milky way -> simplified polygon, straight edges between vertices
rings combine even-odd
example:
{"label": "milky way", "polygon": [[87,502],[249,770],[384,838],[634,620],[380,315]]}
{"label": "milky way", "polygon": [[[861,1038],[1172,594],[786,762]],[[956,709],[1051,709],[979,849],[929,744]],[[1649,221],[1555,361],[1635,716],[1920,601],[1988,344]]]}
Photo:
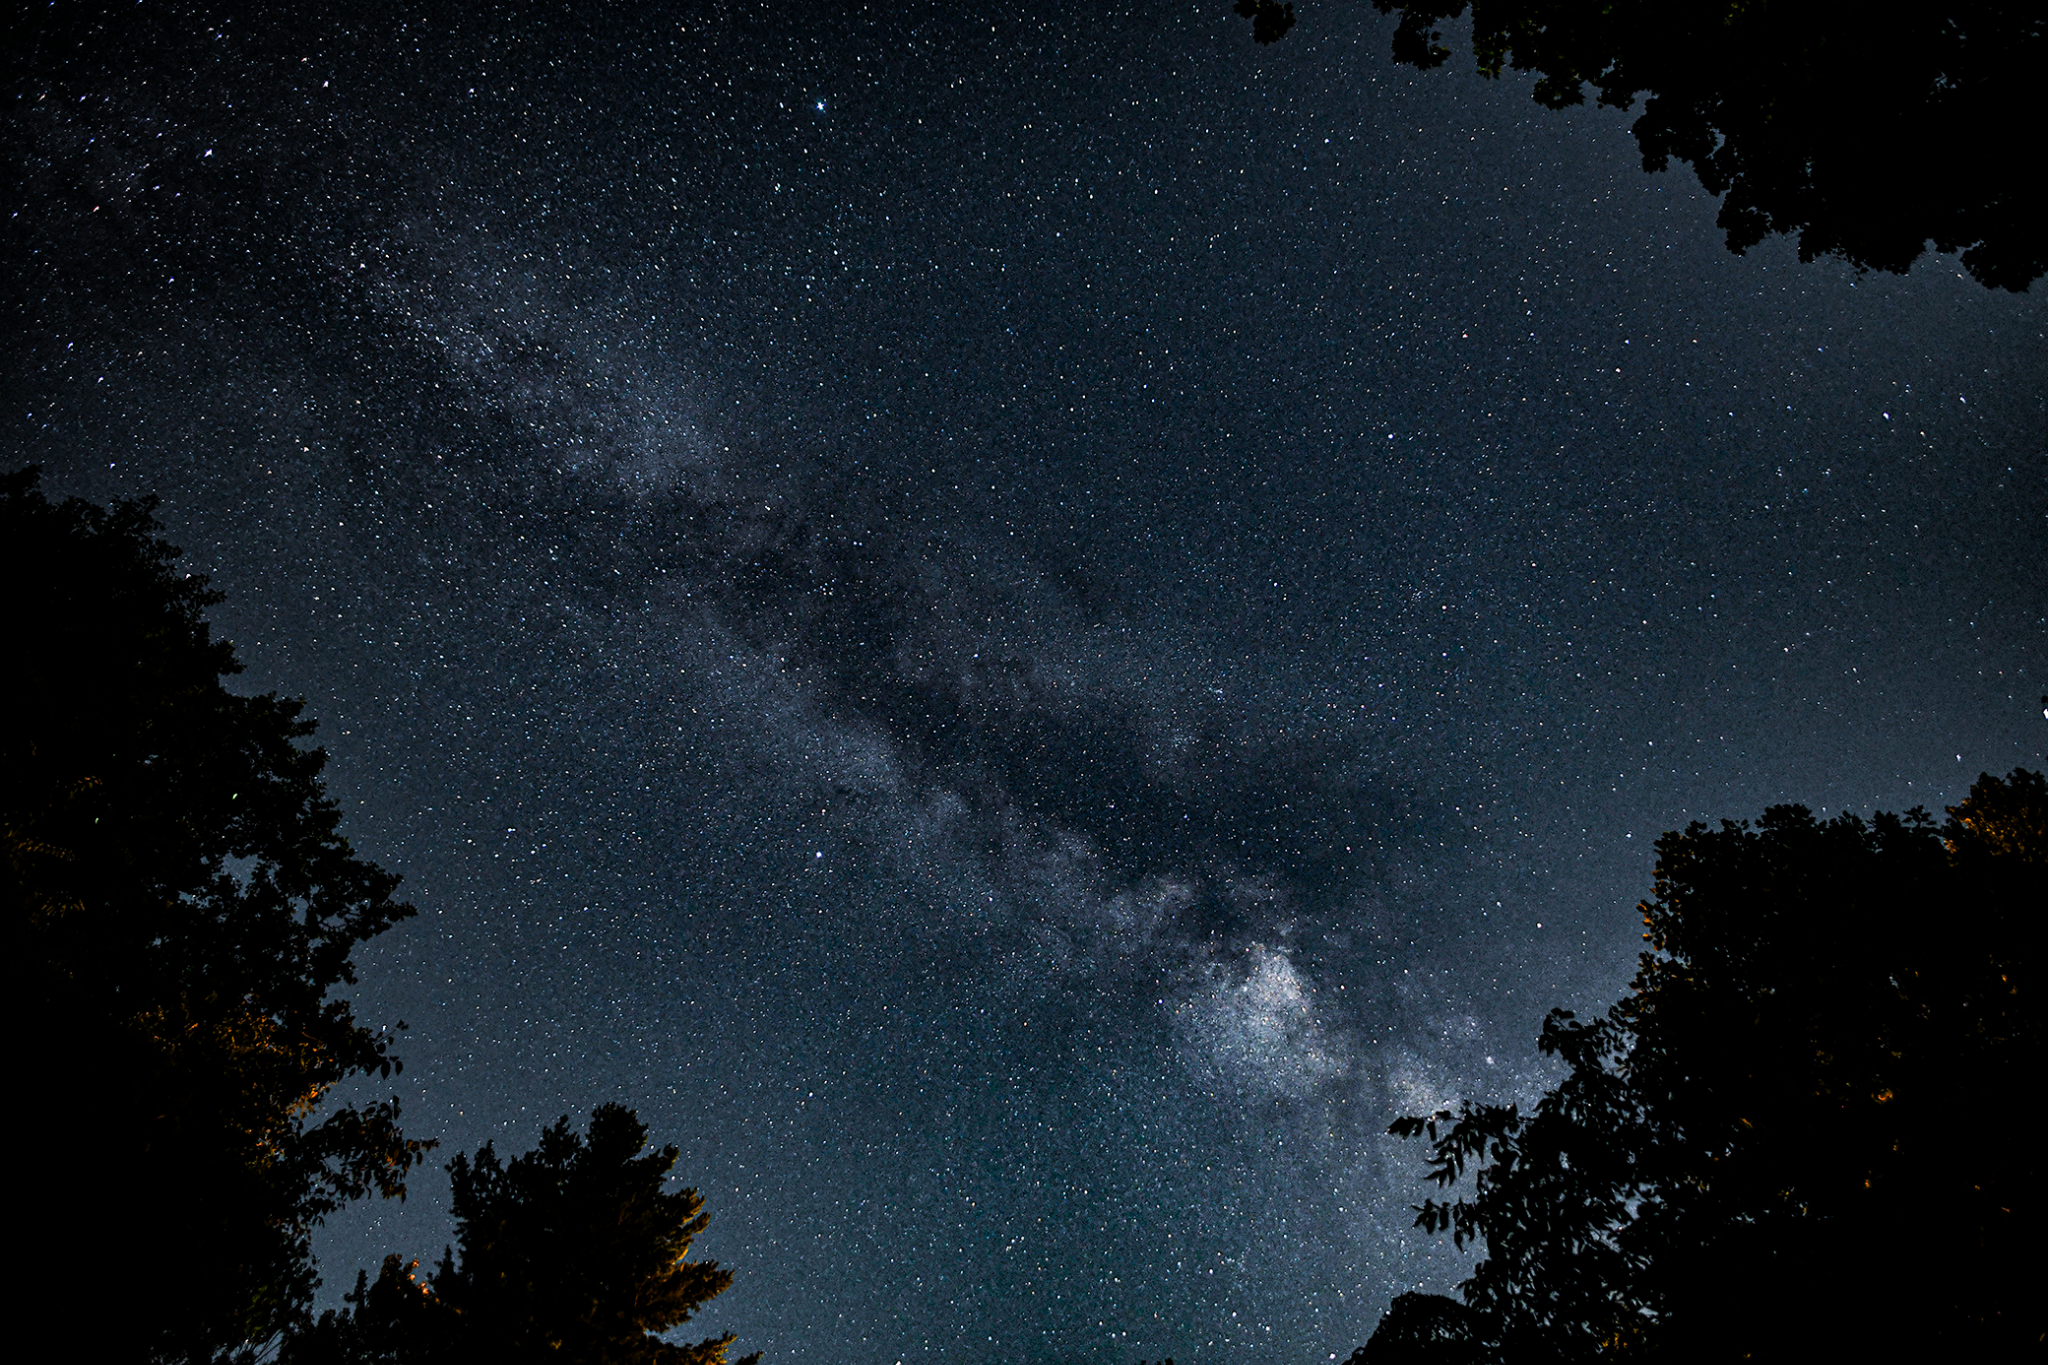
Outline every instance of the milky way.
{"label": "milky way", "polygon": [[[740,1277],[701,1321],[778,1360],[1323,1360],[1357,1346],[1392,1293],[1455,1280],[1463,1260],[1410,1228],[1416,1154],[1383,1134],[1395,1115],[1543,1088],[1533,1029],[1549,1006],[1598,1007],[1627,981],[1659,831],[1793,799],[1826,810],[1953,802],[1979,771],[2040,764],[2048,626],[2040,299],[1985,292],[1940,258],[1899,279],[1799,263],[1781,241],[1732,258],[1690,178],[1642,173],[1615,111],[1540,111],[1522,83],[1392,68],[1380,16],[1319,6],[1268,50],[1220,2],[1130,8],[737,6],[251,20],[193,4],[50,25],[8,71],[8,452],[66,494],[161,494],[168,533],[229,597],[214,617],[251,666],[243,682],[309,697],[357,847],[403,875],[421,916],[365,953],[359,1014],[409,1023],[400,1093],[417,1134],[523,1150],[546,1120],[618,1097],[676,1145],[715,1222],[701,1245]],[[448,1237],[443,1178],[430,1169],[405,1205],[353,1210],[321,1237],[329,1300],[387,1250],[430,1258]]]}

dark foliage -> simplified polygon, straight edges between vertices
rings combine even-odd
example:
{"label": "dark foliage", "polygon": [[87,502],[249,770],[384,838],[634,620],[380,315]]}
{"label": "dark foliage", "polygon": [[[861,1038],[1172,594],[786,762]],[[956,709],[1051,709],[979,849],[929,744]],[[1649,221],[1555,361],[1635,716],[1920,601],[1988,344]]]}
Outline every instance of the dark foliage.
{"label": "dark foliage", "polygon": [[[645,1128],[631,1109],[610,1103],[594,1111],[587,1139],[571,1130],[566,1116],[544,1132],[537,1150],[502,1164],[490,1145],[450,1163],[460,1257],[452,1249],[425,1283],[396,1257],[387,1257],[375,1282],[360,1274],[346,1311],[325,1313],[314,1331],[288,1348],[288,1365],[410,1365],[414,1362],[549,1361],[591,1365],[725,1365],[730,1334],[681,1347],[654,1336],[679,1325],[731,1284],[732,1274],[713,1262],[688,1262],[689,1245],[708,1223],[695,1190],[662,1191],[679,1152],[673,1146],[647,1151]],[[757,1353],[736,1364],[755,1365]]]}
{"label": "dark foliage", "polygon": [[[35,1034],[16,1071],[24,1101],[62,1126],[41,1150],[14,1224],[32,1250],[17,1281],[20,1297],[61,1322],[92,1325],[96,1353],[119,1359],[208,1360],[243,1355],[305,1317],[315,1279],[307,1247],[311,1227],[346,1201],[373,1191],[397,1196],[423,1145],[402,1138],[395,1102],[312,1117],[324,1093],[342,1078],[396,1069],[384,1037],[361,1026],[333,989],[353,982],[351,949],[413,911],[391,897],[398,879],[353,856],[319,778],[325,755],[300,743],[313,730],[294,701],[230,694],[220,680],[240,670],[229,643],[212,640],[202,610],[218,599],[200,578],[174,573],[176,551],[156,538],[151,502],[51,505],[31,469],[0,478],[0,551],[11,588],[9,710],[0,745],[0,816],[13,1000]],[[122,1266],[115,1313],[101,1273],[111,1254]]]}
{"label": "dark foliage", "polygon": [[[2038,208],[2033,156],[2044,126],[2032,85],[2048,54],[2048,11],[2039,5],[1987,0],[1861,8],[1801,0],[1678,0],[1606,4],[1583,0],[1470,0],[1473,49],[1481,73],[1496,77],[1504,66],[1539,73],[1534,98],[1553,109],[1582,103],[1589,84],[1602,104],[1627,109],[1647,95],[1634,129],[1647,170],[1664,170],[1672,158],[1691,163],[1707,191],[1723,200],[1719,223],[1738,254],[1773,233],[1797,233],[1801,260],[1835,254],[1860,268],[1904,272],[1931,241],[1942,252],[1961,252],[1964,266],[1984,285],[2022,291],[2048,268],[2048,229]],[[1449,58],[1442,27],[1465,14],[1468,0],[1373,0],[1377,10],[1400,15],[1392,49],[1396,61],[1431,69]],[[1241,0],[1239,14],[1272,7]]]}
{"label": "dark foliage", "polygon": [[1296,22],[1293,3],[1277,3],[1273,0],[1236,0],[1235,11],[1239,16],[1252,20],[1254,38],[1258,43],[1267,44],[1279,41]]}
{"label": "dark foliage", "polygon": [[1643,1350],[1685,1360],[2016,1357],[2038,1347],[2045,1323],[2030,1269],[2041,1158],[2013,1127],[2010,1108],[2043,1072],[2040,1024],[2031,973],[2048,875],[2048,782],[2021,769],[2002,780],[1985,775],[1940,830],[1923,812],[1819,821],[1801,806],[1774,807],[1756,824],[1695,825],[1659,840],[1655,897],[1643,907],[1650,941],[1631,995],[1591,1024],[1558,1010],[1545,1022],[1540,1045],[1570,1070],[1529,1116],[1491,1105],[1397,1121],[1392,1132],[1431,1140],[1431,1179],[1450,1187],[1475,1167],[1471,1197],[1421,1205],[1419,1226],[1484,1243],[1488,1253],[1455,1301],[1406,1295],[1382,1321],[1362,1360],[1566,1360]]}
{"label": "dark foliage", "polygon": [[1483,1327],[1475,1313],[1463,1303],[1445,1296],[1411,1292],[1396,1296],[1367,1344],[1353,1353],[1346,1365],[1479,1365],[1487,1359]]}

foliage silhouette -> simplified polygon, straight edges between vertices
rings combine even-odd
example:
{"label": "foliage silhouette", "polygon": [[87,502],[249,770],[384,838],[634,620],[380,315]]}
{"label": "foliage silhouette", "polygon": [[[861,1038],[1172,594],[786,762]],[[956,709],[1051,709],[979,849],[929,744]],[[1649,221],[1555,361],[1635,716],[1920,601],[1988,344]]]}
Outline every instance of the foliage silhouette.
{"label": "foliage silhouette", "polygon": [[[1723,200],[1718,222],[1738,255],[1773,233],[1797,233],[1800,258],[1837,255],[1858,268],[1904,273],[1931,241],[1942,252],[1961,252],[1964,267],[1983,285],[2021,291],[2048,268],[2048,233],[2036,208],[2028,148],[2040,140],[2032,80],[2048,55],[2048,9],[2004,0],[1964,0],[1858,10],[1807,0],[1676,0],[1611,4],[1583,0],[1470,0],[1473,50],[1480,73],[1496,77],[1504,67],[1539,73],[1533,96],[1551,109],[1583,103],[1590,83],[1602,104],[1627,110],[1648,95],[1633,128],[1647,170],[1664,170],[1672,158],[1691,163],[1707,192]],[[1467,0],[1372,0],[1379,12],[1399,15],[1393,59],[1428,70],[1449,58],[1442,26],[1466,12]],[[1238,13],[1263,15],[1270,4],[1239,0]],[[1267,25],[1258,40],[1275,41],[1287,30]]]}
{"label": "foliage silhouette", "polygon": [[[679,1325],[729,1286],[733,1275],[713,1262],[687,1261],[690,1244],[708,1223],[696,1190],[666,1193],[661,1188],[679,1153],[673,1145],[647,1152],[646,1128],[629,1108],[610,1103],[594,1110],[587,1139],[571,1130],[566,1116],[544,1132],[537,1150],[501,1164],[490,1144],[450,1163],[460,1258],[451,1250],[424,1284],[395,1256],[386,1258],[375,1283],[360,1273],[347,1310],[324,1314],[315,1330],[286,1350],[288,1365],[409,1365],[413,1362],[554,1361],[593,1365],[725,1365],[731,1334],[680,1347],[653,1336]],[[758,1352],[735,1364],[756,1365]]]}
{"label": "foliage silhouette", "polygon": [[[241,670],[229,643],[212,640],[202,611],[218,599],[202,578],[173,572],[177,551],[157,538],[152,502],[50,504],[30,468],[0,478],[0,550],[13,597],[8,618],[13,702],[0,746],[0,821],[14,996],[36,1039],[21,1055],[23,1093],[62,1126],[20,1202],[16,1226],[33,1250],[16,1284],[23,1300],[67,1323],[92,1323],[96,1350],[118,1359],[199,1360],[243,1358],[306,1317],[314,1283],[309,1230],[344,1202],[373,1191],[393,1197],[426,1145],[401,1136],[396,1101],[312,1117],[326,1090],[345,1077],[395,1071],[385,1036],[362,1027],[333,989],[354,982],[351,949],[414,912],[391,896],[398,879],[353,855],[318,778],[326,756],[299,743],[314,730],[295,701],[230,694],[220,680]],[[120,1311],[108,1314],[101,1267],[118,1247]]]}
{"label": "foliage silhouette", "polygon": [[1262,44],[1269,44],[1279,41],[1296,22],[1293,3],[1278,3],[1274,0],[1236,0],[1235,13],[1252,21],[1254,40]]}
{"label": "foliage silhouette", "polygon": [[1396,1296],[1367,1344],[1353,1353],[1346,1365],[1479,1365],[1488,1359],[1483,1340],[1484,1329],[1477,1315],[1462,1302],[1440,1295],[1412,1292]]}
{"label": "foliage silhouette", "polygon": [[2045,1321],[2030,1273],[2041,1160],[2008,1107],[2042,1072],[2041,1023],[2031,975],[2048,865],[2048,782],[2017,769],[2006,780],[1983,775],[1939,831],[1923,811],[1821,821],[1799,806],[1772,807],[1757,824],[1694,825],[1659,840],[1655,897],[1642,906],[1650,933],[1632,995],[1589,1024],[1554,1010],[1539,1040],[1569,1071],[1526,1117],[1511,1106],[1474,1106],[1396,1121],[1390,1131],[1431,1141],[1430,1179],[1448,1188],[1473,1168],[1473,1195],[1419,1206],[1418,1226],[1488,1250],[1456,1300],[1406,1294],[1353,1361],[1567,1360],[1645,1349],[1685,1360],[2016,1357],[2039,1345]]}

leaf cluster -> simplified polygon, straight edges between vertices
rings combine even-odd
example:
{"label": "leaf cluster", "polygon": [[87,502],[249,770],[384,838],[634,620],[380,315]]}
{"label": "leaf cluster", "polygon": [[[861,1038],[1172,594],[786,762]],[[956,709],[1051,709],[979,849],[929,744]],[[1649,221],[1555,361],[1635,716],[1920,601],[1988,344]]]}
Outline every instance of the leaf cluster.
{"label": "leaf cluster", "polygon": [[31,469],[0,477],[0,555],[14,592],[7,624],[13,685],[0,744],[0,845],[16,998],[40,1037],[26,1060],[30,1090],[67,1128],[22,1216],[48,1261],[30,1288],[45,1305],[83,1307],[104,1288],[75,1268],[96,1258],[111,1227],[149,1273],[123,1282],[129,1302],[112,1332],[120,1354],[185,1360],[237,1355],[304,1319],[313,1283],[309,1230],[349,1198],[403,1194],[405,1175],[428,1145],[403,1138],[396,1101],[317,1112],[339,1080],[397,1070],[388,1034],[363,1027],[334,988],[353,983],[352,949],[414,912],[392,896],[398,879],[353,854],[319,778],[325,760],[297,701],[229,692],[222,682],[241,670],[228,643],[213,640],[202,612],[219,599],[200,578],[175,572],[176,550],[157,539],[152,502],[50,504]]}
{"label": "leaf cluster", "polygon": [[1396,1121],[1391,1132],[1429,1141],[1428,1178],[1447,1189],[1473,1174],[1469,1196],[1419,1205],[1417,1225],[1488,1249],[1457,1300],[1400,1302],[1362,1353],[1365,1363],[1470,1347],[1502,1360],[1588,1359],[1625,1351],[1700,1359],[1804,1359],[1845,1354],[2016,1352],[2042,1332],[2038,1298],[2024,1281],[2040,1160],[2011,1127],[2004,1102],[2042,1070],[2040,1016],[2030,985],[2048,840],[2048,782],[2023,769],[2002,780],[1986,774],[1940,829],[1925,812],[1818,820],[1801,806],[1772,807],[1757,823],[1696,824],[1659,840],[1655,897],[1642,905],[1648,943],[1631,994],[1590,1024],[1553,1011],[1539,1041],[1568,1071],[1527,1117],[1508,1106],[1474,1106]]}
{"label": "leaf cluster", "polygon": [[2048,268],[2048,236],[2033,205],[2035,176],[2024,148],[2037,142],[2040,117],[2030,92],[2048,49],[2048,10],[2012,0],[1956,0],[1877,7],[1849,7],[1799,0],[1373,0],[1379,12],[1400,16],[1391,51],[1396,61],[1429,70],[1450,58],[1444,27],[1471,10],[1471,44],[1479,72],[1496,77],[1504,68],[1535,73],[1534,98],[1552,109],[1582,104],[1590,85],[1600,104],[1627,110],[1644,99],[1633,129],[1647,170],[1665,170],[1674,158],[1692,165],[1706,191],[1723,201],[1718,220],[1730,250],[1741,253],[1774,233],[1796,233],[1801,260],[1834,255],[1861,269],[1905,272],[1931,241],[1939,252],[1960,252],[1965,269],[1986,286],[2022,291]]}
{"label": "leaf cluster", "polygon": [[1252,21],[1254,40],[1263,45],[1279,41],[1296,22],[1293,3],[1282,0],[1236,0],[1234,10],[1239,16]]}
{"label": "leaf cluster", "polygon": [[662,1188],[679,1152],[672,1146],[648,1150],[645,1129],[631,1109],[611,1103],[594,1110],[587,1137],[572,1130],[566,1116],[545,1131],[535,1151],[502,1163],[491,1145],[451,1162],[458,1243],[424,1281],[395,1256],[386,1258],[376,1282],[361,1274],[347,1310],[325,1314],[315,1330],[289,1347],[287,1365],[410,1365],[414,1362],[565,1361],[588,1365],[725,1365],[731,1334],[681,1346],[660,1338],[729,1286],[733,1275],[715,1262],[688,1260],[691,1242],[708,1224],[697,1191]]}
{"label": "leaf cluster", "polygon": [[[531,1153],[501,1162],[491,1145],[451,1163],[459,1246],[424,1283],[393,1256],[374,1282],[360,1274],[346,1310],[312,1320],[311,1228],[352,1198],[404,1195],[406,1176],[434,1144],[404,1137],[396,1101],[336,1106],[328,1095],[338,1081],[398,1072],[388,1033],[365,1028],[336,989],[355,983],[352,949],[415,912],[393,896],[399,879],[353,854],[319,778],[325,762],[298,701],[227,690],[240,665],[203,616],[220,598],[157,535],[153,501],[50,504],[33,468],[0,478],[0,555],[16,591],[7,621],[14,687],[0,741],[0,836],[13,994],[39,1032],[25,1059],[27,1092],[60,1131],[42,1144],[43,1176],[18,1203],[17,1225],[35,1251],[24,1273],[26,1300],[66,1322],[93,1321],[95,1353],[122,1360],[253,1362],[275,1351],[295,1362],[570,1361],[595,1365],[725,1365],[730,1335],[679,1347],[660,1338],[729,1285],[731,1272],[686,1256],[707,1223],[695,1190],[663,1190],[678,1149],[647,1150],[646,1130],[629,1108],[603,1105],[582,1136],[563,1117]],[[114,1248],[125,1274],[101,1275]]]}

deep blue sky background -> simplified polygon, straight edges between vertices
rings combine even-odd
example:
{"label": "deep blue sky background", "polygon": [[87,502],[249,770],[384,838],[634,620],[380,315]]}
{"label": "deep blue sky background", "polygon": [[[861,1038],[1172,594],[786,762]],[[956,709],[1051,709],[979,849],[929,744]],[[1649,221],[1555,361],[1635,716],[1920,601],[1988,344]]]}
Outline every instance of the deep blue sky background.
{"label": "deep blue sky background", "polygon": [[[2040,295],[1991,294],[1936,257],[1901,279],[1800,263],[1784,241],[1731,257],[1689,172],[1642,174],[1623,113],[1538,109],[1523,82],[1392,67],[1389,22],[1361,4],[1312,3],[1286,42],[1259,50],[1225,4],[563,7],[253,22],[199,4],[52,10],[7,71],[7,464],[42,461],[51,492],[162,496],[168,533],[229,597],[214,618],[249,663],[245,684],[308,697],[359,849],[402,874],[422,915],[363,954],[362,1014],[411,1024],[400,1091],[415,1133],[524,1151],[546,1120],[619,1097],[676,1144],[715,1221],[700,1246],[740,1276],[701,1322],[778,1361],[1321,1361],[1360,1344],[1392,1293],[1455,1281],[1460,1260],[1410,1229],[1416,1153],[1381,1136],[1392,1117],[1454,1100],[1540,1092],[1534,1026],[1549,1006],[1599,1007],[1627,981],[1659,831],[1794,800],[1828,810],[1952,803],[1980,770],[2041,765],[2048,672],[2048,357]],[[407,1204],[353,1211],[323,1236],[330,1299],[388,1249],[431,1258],[447,1238],[445,1177],[430,1167]]]}

